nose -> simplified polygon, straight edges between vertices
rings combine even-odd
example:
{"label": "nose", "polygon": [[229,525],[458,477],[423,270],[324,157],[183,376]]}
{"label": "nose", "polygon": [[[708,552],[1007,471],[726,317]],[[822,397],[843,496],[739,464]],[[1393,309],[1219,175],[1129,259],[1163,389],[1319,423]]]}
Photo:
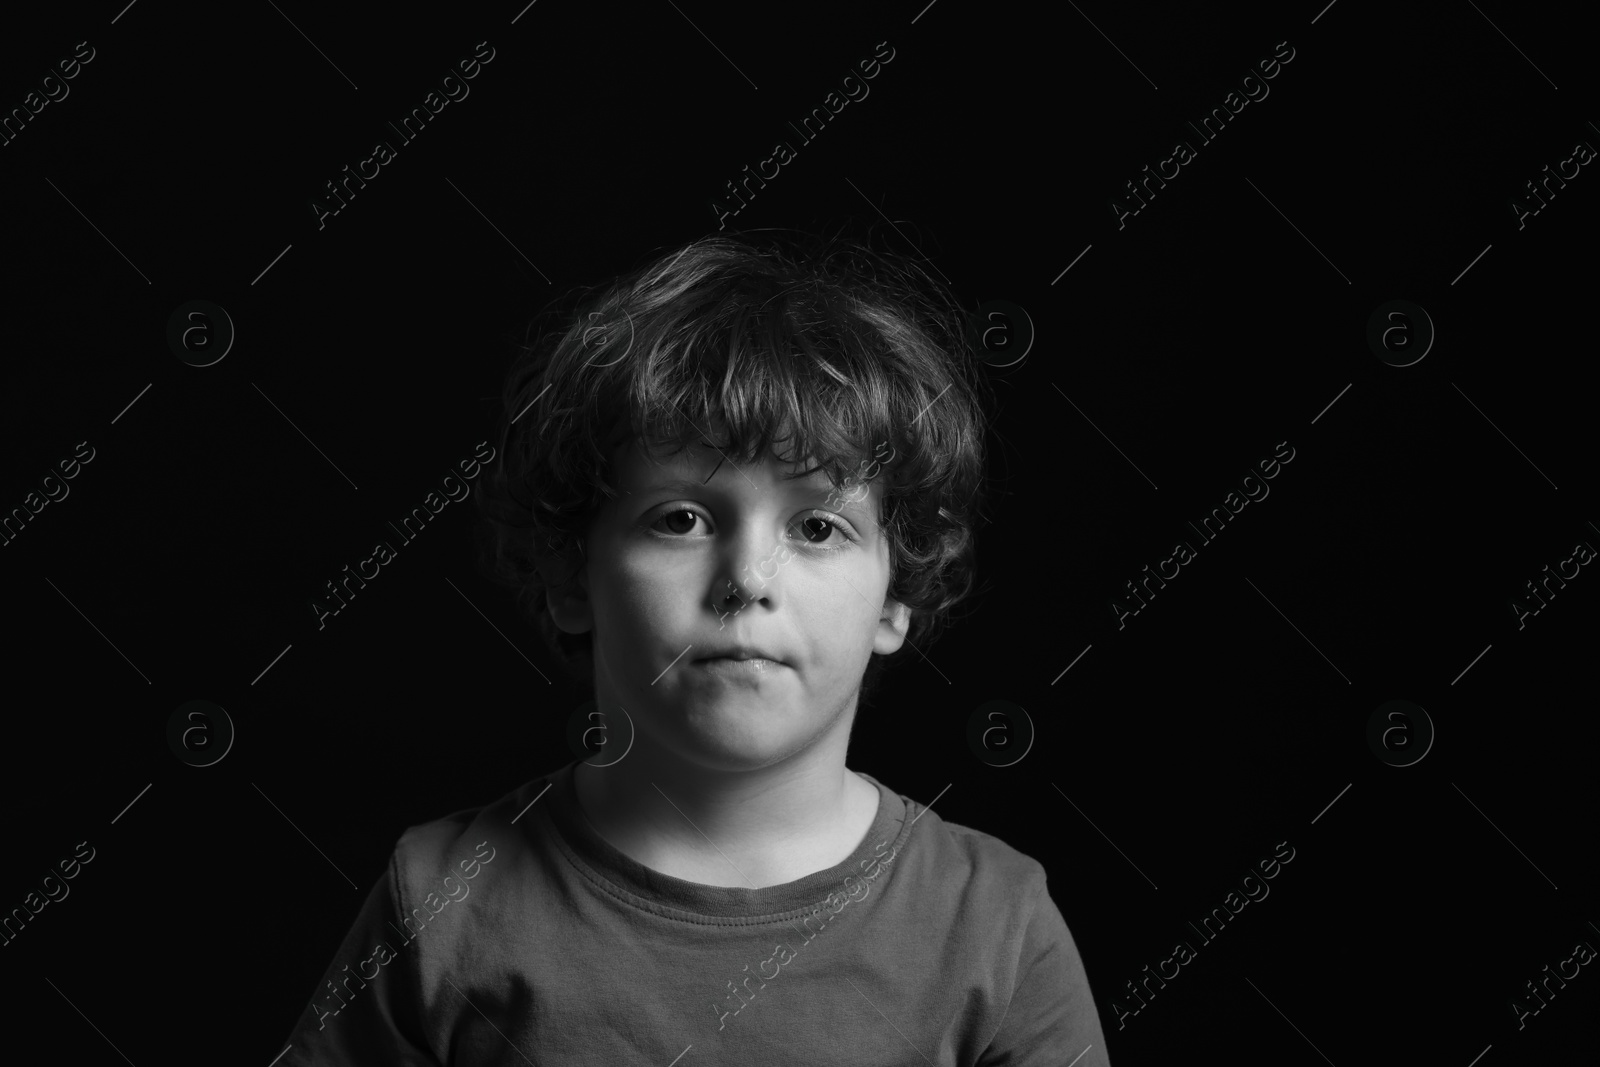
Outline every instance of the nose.
{"label": "nose", "polygon": [[781,541],[776,541],[753,524],[748,524],[734,534],[720,561],[711,596],[712,605],[720,615],[740,611],[758,601],[771,608],[778,588],[777,580],[782,566],[793,558],[793,550]]}

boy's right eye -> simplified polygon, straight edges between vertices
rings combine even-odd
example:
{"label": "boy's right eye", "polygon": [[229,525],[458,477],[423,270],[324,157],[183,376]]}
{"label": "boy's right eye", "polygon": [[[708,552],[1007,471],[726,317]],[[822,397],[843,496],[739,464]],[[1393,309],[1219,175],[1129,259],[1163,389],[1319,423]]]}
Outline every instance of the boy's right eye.
{"label": "boy's right eye", "polygon": [[652,528],[659,525],[674,516],[690,516],[690,525],[688,529],[668,531],[687,534],[692,528],[693,520],[699,518],[698,513],[686,508],[677,508],[665,513],[652,523]]}
{"label": "boy's right eye", "polygon": [[[808,548],[820,551],[833,551],[848,547],[857,540],[841,521],[829,514],[813,509],[794,525],[799,526],[806,522],[817,522],[828,528],[824,538],[834,532],[840,533],[839,544],[831,545],[812,540],[808,534],[801,535]],[[670,529],[656,536],[685,537],[693,527],[693,519],[703,519],[699,511],[679,506],[664,512],[649,524],[648,528],[653,532],[674,516],[688,516],[690,525],[687,529],[679,530]]]}

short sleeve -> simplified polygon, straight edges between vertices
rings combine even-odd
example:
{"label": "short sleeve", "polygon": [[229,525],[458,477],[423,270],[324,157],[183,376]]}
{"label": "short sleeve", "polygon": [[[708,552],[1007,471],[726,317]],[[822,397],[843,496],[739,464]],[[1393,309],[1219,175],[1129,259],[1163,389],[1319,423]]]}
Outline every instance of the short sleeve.
{"label": "short sleeve", "polygon": [[1024,935],[1013,996],[1000,1028],[978,1063],[985,1067],[1110,1067],[1100,1020],[1080,954],[1062,915],[1045,887],[1041,886]]}
{"label": "short sleeve", "polygon": [[288,1040],[289,1050],[278,1063],[293,1067],[441,1067],[439,1061],[429,1050],[421,1028],[421,989],[415,949],[407,943],[398,891],[397,856],[391,856],[390,864],[371,889],[352,926]]}

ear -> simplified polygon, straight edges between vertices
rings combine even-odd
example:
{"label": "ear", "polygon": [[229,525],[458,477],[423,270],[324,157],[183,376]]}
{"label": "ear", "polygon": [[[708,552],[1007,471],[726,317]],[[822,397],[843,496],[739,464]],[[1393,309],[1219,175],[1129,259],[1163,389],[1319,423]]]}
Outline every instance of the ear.
{"label": "ear", "polygon": [[874,635],[873,652],[882,655],[888,655],[898,651],[904,642],[911,618],[910,608],[889,597],[885,598],[883,612]]}
{"label": "ear", "polygon": [[534,556],[536,567],[546,586],[546,607],[559,630],[570,635],[590,632],[593,627],[593,615],[588,593],[587,563],[580,539],[561,553],[535,551]]}

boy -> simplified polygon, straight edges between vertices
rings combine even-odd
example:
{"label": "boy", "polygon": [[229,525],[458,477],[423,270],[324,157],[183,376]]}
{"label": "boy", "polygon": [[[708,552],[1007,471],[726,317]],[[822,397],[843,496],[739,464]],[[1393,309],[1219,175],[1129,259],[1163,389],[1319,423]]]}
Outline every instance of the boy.
{"label": "boy", "polygon": [[529,1064],[982,1065],[1102,1067],[1110,1061],[1082,962],[1038,864],[990,835],[955,824],[845,764],[851,724],[888,658],[930,645],[973,583],[973,536],[983,484],[986,387],[954,301],[914,265],[842,240],[818,249],[720,234],[697,241],[617,281],[516,357],[507,380],[502,462],[480,484],[486,571],[512,586],[578,684],[589,686],[608,739],[600,755],[569,763],[489,804],[406,830],[289,1043],[283,1064]]}

